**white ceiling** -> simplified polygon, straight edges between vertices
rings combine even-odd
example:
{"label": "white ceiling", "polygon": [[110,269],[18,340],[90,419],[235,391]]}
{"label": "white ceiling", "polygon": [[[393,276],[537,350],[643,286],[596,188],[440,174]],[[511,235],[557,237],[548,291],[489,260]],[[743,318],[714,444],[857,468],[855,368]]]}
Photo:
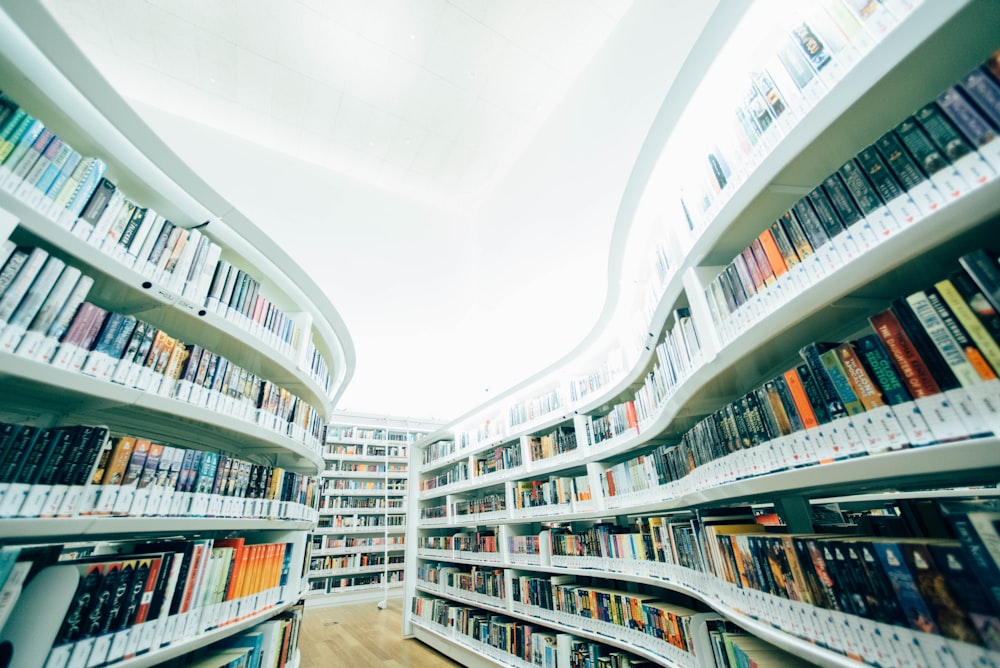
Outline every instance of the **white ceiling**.
{"label": "white ceiling", "polygon": [[43,0],[74,41],[143,117],[209,183],[273,237],[325,290],[352,332],[358,369],[338,407],[348,410],[416,417],[453,418],[560,358],[589,332],[603,304],[612,231],[621,197],[646,133],[686,55],[718,3],[698,0],[187,0]]}
{"label": "white ceiling", "polygon": [[632,0],[96,0],[52,0],[47,3],[72,36],[128,97],[301,157],[306,160],[425,201],[465,209],[484,194],[519,153],[614,28]]}

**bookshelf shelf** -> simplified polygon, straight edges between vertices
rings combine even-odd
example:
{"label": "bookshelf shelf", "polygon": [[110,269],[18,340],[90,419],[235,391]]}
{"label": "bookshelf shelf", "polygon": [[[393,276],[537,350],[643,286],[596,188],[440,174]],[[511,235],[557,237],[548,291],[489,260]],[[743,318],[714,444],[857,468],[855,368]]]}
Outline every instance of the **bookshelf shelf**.
{"label": "bookshelf shelf", "polygon": [[[302,443],[251,422],[165,397],[107,382],[12,355],[2,354],[0,369],[0,382],[15,391],[26,412],[61,415],[64,421],[103,424],[121,432],[136,432],[152,438],[162,438],[179,445],[202,446],[209,444],[218,450],[275,458],[285,467],[314,475],[322,465],[322,459],[316,451]],[[17,412],[17,405],[12,402],[5,410]]]}
{"label": "bookshelf shelf", "polygon": [[35,542],[48,539],[56,540],[70,536],[92,541],[138,536],[177,535],[188,536],[242,532],[277,531],[285,532],[309,530],[315,523],[310,520],[238,519],[223,518],[91,517],[53,518],[42,521],[27,519],[0,519],[0,535],[4,544],[15,544],[26,541]]}
{"label": "bookshelf shelf", "polygon": [[[612,602],[637,593],[688,609],[675,614],[693,627],[708,615],[774,651],[784,650],[819,666],[972,664],[997,662],[981,630],[948,628],[949,614],[965,602],[956,588],[974,588],[948,568],[980,553],[974,549],[975,535],[994,540],[985,518],[997,517],[999,367],[986,340],[962,333],[976,325],[1000,339],[987,308],[975,311],[964,293],[948,301],[935,282],[961,271],[978,274],[998,272],[995,248],[976,272],[968,265],[973,252],[992,245],[1000,230],[1000,120],[956,87],[967,74],[993,81],[986,65],[1000,44],[987,26],[1000,20],[1000,6],[978,0],[932,3],[878,3],[900,21],[886,34],[856,30],[836,14],[849,3],[827,3],[788,20],[787,46],[821,85],[815,98],[797,88],[779,39],[749,51],[744,97],[716,115],[734,126],[704,137],[704,153],[674,151],[672,131],[685,130],[686,102],[667,98],[638,162],[616,225],[611,265],[623,286],[634,281],[636,296],[614,293],[604,311],[632,325],[606,360],[582,349],[418,442],[412,450],[404,630],[471,663],[519,665],[462,639],[451,623],[464,614],[447,602],[573,635],[616,613]],[[473,475],[477,456],[572,423],[576,450],[481,477]],[[513,577],[535,597],[558,588],[564,603],[590,587],[594,620],[567,619],[558,609],[524,607],[510,587]],[[903,324],[929,369],[915,382],[913,358],[903,360],[889,330],[870,323],[894,309],[919,310],[922,290],[930,306]],[[952,149],[965,142],[967,154],[953,152],[936,168],[909,155],[918,151],[906,122],[942,145],[945,126],[962,99],[972,112],[954,122]],[[445,584],[450,571],[504,573],[508,599],[471,596]],[[915,619],[890,615],[891,602],[913,592],[941,633],[925,633]],[[592,495],[558,502],[537,498],[534,485],[587,484]],[[709,48],[709,36],[684,68],[694,80],[713,82],[703,74],[720,49]],[[810,67],[794,35],[812,34],[827,52]],[[495,536],[499,552],[451,549],[471,536]],[[709,649],[721,641],[719,626],[706,624],[688,642]],[[652,651],[656,665],[686,665],[687,657]],[[894,395],[890,368],[915,399]],[[860,346],[885,347],[884,368]],[[894,561],[887,556],[896,536],[908,535]],[[897,594],[898,565],[914,584]],[[714,109],[692,106],[691,117],[713,118]],[[962,377],[959,356],[981,364]],[[431,608],[454,616],[434,622],[425,614]],[[853,342],[814,362],[808,355]],[[930,573],[945,592],[936,599],[929,588]],[[720,104],[729,90],[713,90],[710,104]],[[625,647],[637,639],[628,630],[617,638]],[[966,300],[967,319],[949,313]],[[991,567],[978,561],[968,567],[985,573]]]}
{"label": "bookshelf shelf", "polygon": [[44,247],[56,256],[67,259],[95,280],[92,294],[97,305],[124,313],[131,313],[168,332],[183,332],[185,343],[196,343],[229,359],[241,359],[249,370],[287,389],[328,415],[332,409],[328,393],[286,353],[270,345],[266,355],[256,354],[248,355],[247,351],[256,351],[262,344],[261,338],[239,327],[217,314],[163,287],[153,284],[142,274],[115,261],[103,252],[58,226],[6,192],[0,191],[0,206],[21,221],[15,238],[26,245]]}

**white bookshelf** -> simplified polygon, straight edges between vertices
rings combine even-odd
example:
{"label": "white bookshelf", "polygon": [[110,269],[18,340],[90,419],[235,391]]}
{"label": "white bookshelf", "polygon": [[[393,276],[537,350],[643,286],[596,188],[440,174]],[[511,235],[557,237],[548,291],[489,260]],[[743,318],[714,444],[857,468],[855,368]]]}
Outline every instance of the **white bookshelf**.
{"label": "white bookshelf", "polygon": [[[181,228],[199,228],[222,249],[221,256],[259,280],[261,295],[296,323],[302,335],[294,346],[249,321],[242,321],[194,302],[112,256],[42,211],[15,194],[0,191],[0,214],[4,235],[24,246],[39,247],[95,279],[87,299],[107,310],[133,315],[189,345],[197,344],[297,397],[321,427],[354,373],[354,349],[348,330],[328,298],[275,243],[206,184],[147,127],[72,43],[41,3],[2,2],[0,8],[0,89],[82,155],[98,157],[108,164],[106,175],[135,204],[152,208]],[[249,407],[249,398],[221,394],[181,400],[166,383],[161,393],[125,386],[7,352],[0,352],[0,385],[6,398],[0,419],[35,426],[101,425],[114,437],[130,435],[183,448],[224,454],[260,466],[299,474],[305,497],[247,502],[208,493],[177,515],[34,517],[1,519],[0,544],[27,547],[54,543],[94,549],[96,554],[111,554],[136,542],[241,537],[251,543],[286,543],[289,557],[285,583],[219,607],[203,620],[218,617],[221,623],[203,626],[193,617],[187,634],[127,659],[112,659],[108,665],[147,666],[183,656],[255,626],[296,605],[302,595],[309,530],[317,523],[315,486],[323,466],[320,436],[274,413]],[[2,634],[14,646],[13,666],[42,666],[75,590],[78,574],[60,569],[58,587],[46,586],[47,579],[30,580]],[[74,659],[88,661],[82,647],[73,646]],[[313,349],[323,358],[323,365],[312,365]],[[138,628],[119,632],[139,636]]]}
{"label": "white bookshelf", "polygon": [[412,443],[439,426],[434,422],[358,413],[338,413],[328,425],[323,455],[324,468],[321,475],[319,521],[311,536],[310,566],[307,573],[309,605],[334,605],[371,600],[384,600],[402,595],[407,503],[405,497],[408,478],[409,451]]}
{"label": "white bookshelf", "polygon": [[[671,133],[682,125],[686,102],[711,66],[720,34],[706,32],[678,79],[679,100],[669,95],[636,164],[613,236],[609,296],[603,315],[632,324],[624,346],[608,346],[607,358],[584,347],[415,444],[411,456],[410,515],[419,518],[407,526],[407,557],[404,632],[472,665],[520,665],[520,658],[473,641],[450,620],[443,625],[414,610],[437,600],[457,611],[468,607],[529,623],[539,632],[587,636],[634,651],[663,666],[715,665],[684,650],[659,651],[657,639],[634,629],[597,628],[606,622],[518,601],[507,586],[507,597],[488,600],[416,578],[423,568],[502,571],[509,586],[515,576],[570,577],[585,587],[608,587],[684,604],[695,612],[721,616],[752,635],[818,666],[860,666],[880,660],[929,665],[990,663],[998,654],[975,645],[810,606],[731,584],[707,571],[633,556],[565,557],[553,553],[550,529],[570,526],[575,534],[602,522],[624,529],[655,516],[687,517],[711,510],[753,504],[774,504],[792,532],[811,533],[810,503],[872,504],[888,498],[955,498],[967,487],[966,497],[993,496],[1000,467],[994,435],[889,452],[868,452],[862,439],[830,440],[826,431],[802,432],[713,458],[668,482],[653,481],[656,472],[632,467],[634,477],[610,494],[608,470],[675,444],[700,421],[799,362],[798,349],[815,340],[845,341],[865,330],[867,317],[887,307],[891,299],[922,289],[956,269],[959,256],[998,238],[998,179],[994,174],[934,211],[908,222],[807,283],[768,291],[757,310],[741,310],[742,323],[717,327],[706,292],[715,276],[775,220],[850,159],[988,58],[1000,43],[988,27],[1000,18],[994,3],[958,1],[917,3],[889,34],[874,39],[858,62],[827,82],[825,94],[769,138],[768,147],[722,188],[691,231],[671,233],[679,207],[666,206],[677,185],[663,177],[671,162],[702,169],[703,155],[687,156],[670,150]],[[588,426],[630,402],[638,403],[651,375],[663,371],[657,349],[679,324],[677,309],[688,309],[701,347],[662,394],[600,441],[589,437]],[[570,453],[478,477],[473,470],[477,456],[508,443],[525,449],[529,439],[559,426],[574,427],[578,447]],[[521,484],[551,476],[579,477],[589,482],[592,499],[518,509],[513,502]],[[795,626],[796,615],[821,615],[860,643],[889,638],[861,649],[838,639],[809,636],[820,627]],[[482,532],[496,535],[497,553],[455,549],[449,542],[456,534]],[[505,507],[474,514],[457,513],[455,504],[488,497],[506,499]],[[747,5],[723,2],[709,27],[735,26]],[[659,243],[671,251],[670,266],[658,274],[650,264],[650,248]],[[819,439],[828,445],[855,449],[857,458],[819,457]],[[587,339],[596,346],[610,320],[603,320]],[[457,480],[446,477],[464,464],[469,473]],[[569,388],[585,385],[591,389],[575,399]],[[982,154],[994,155],[995,141]]]}

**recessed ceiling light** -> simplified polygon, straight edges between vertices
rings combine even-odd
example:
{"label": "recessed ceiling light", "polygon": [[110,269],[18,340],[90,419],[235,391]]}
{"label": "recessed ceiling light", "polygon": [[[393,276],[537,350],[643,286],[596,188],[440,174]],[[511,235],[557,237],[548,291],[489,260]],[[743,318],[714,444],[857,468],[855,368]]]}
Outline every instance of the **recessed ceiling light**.
{"label": "recessed ceiling light", "polygon": [[369,147],[373,147],[375,146],[375,142],[373,141],[369,141],[368,143]]}
{"label": "recessed ceiling light", "polygon": [[416,39],[416,35],[414,34],[412,34],[408,37],[412,40],[414,40]]}
{"label": "recessed ceiling light", "polygon": [[404,144],[406,145],[410,145],[411,143],[411,138],[407,137],[405,138],[404,139]]}

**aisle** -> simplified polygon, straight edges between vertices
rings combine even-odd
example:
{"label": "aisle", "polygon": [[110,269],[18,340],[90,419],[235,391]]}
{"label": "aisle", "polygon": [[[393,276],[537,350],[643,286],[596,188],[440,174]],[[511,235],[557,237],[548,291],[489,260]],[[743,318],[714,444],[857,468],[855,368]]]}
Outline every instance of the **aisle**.
{"label": "aisle", "polygon": [[459,665],[416,640],[403,640],[402,635],[401,599],[393,599],[386,610],[379,610],[374,602],[328,607],[306,608],[300,635],[301,661],[300,668],[366,668],[370,667],[399,668],[447,668]]}

